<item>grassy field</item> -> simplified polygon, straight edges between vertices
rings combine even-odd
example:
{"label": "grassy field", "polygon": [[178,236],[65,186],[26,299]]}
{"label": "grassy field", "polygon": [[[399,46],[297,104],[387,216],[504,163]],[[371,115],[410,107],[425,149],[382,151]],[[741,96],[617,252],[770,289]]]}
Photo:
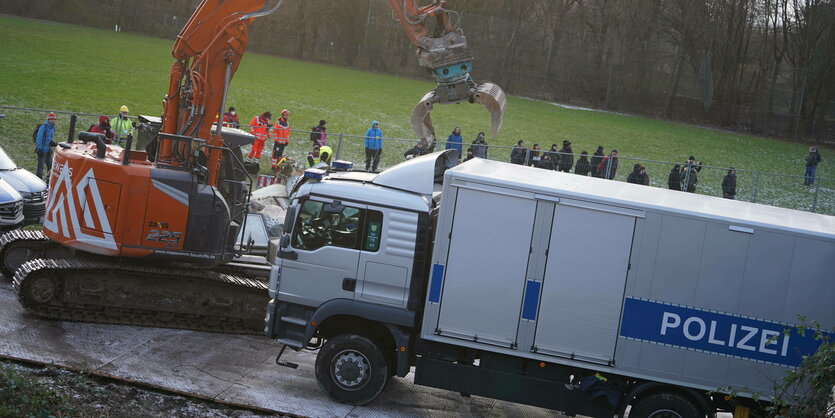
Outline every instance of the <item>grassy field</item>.
{"label": "grassy field", "polygon": [[[510,145],[520,139],[546,147],[570,138],[575,153],[585,150],[591,154],[598,145],[619,150],[621,156],[680,163],[692,154],[709,166],[699,174],[699,193],[721,195],[720,183],[726,166],[734,166],[739,170],[738,197],[752,201],[756,185],[756,201],[808,210],[815,190],[801,185],[807,145],[632,116],[566,108],[523,98],[509,97],[505,121],[498,138],[487,141],[492,145]],[[0,105],[112,115],[125,103],[133,114],[159,115],[168,80],[173,41],[75,26],[0,16],[0,69]],[[373,120],[379,120],[385,137],[414,138],[408,122],[413,107],[419,98],[433,87],[432,83],[290,60],[251,53],[245,56],[233,81],[228,103],[237,107],[242,122],[247,123],[255,115],[269,109],[276,116],[284,107],[292,111],[291,123],[295,129],[308,130],[321,119],[328,120],[329,143],[333,143],[337,133],[361,136]],[[30,136],[34,125],[43,121],[42,113],[0,109],[7,117],[0,122],[0,145],[21,165],[32,170],[36,164]],[[461,126],[465,142],[470,142],[478,131],[489,131],[489,114],[479,105],[436,106],[432,116],[440,140],[456,126]],[[823,182],[817,200],[818,210],[833,214],[835,203],[835,182]],[[654,186],[665,187],[670,165],[645,162]],[[402,160],[402,150],[412,143],[385,145],[383,163],[388,166]],[[817,176],[835,178],[833,170],[834,151],[824,148]],[[346,137],[341,156],[361,160],[361,139]],[[310,145],[305,132],[294,134],[290,155],[300,158]],[[623,181],[634,163],[622,158],[617,177]],[[59,118],[58,136],[63,138],[67,131],[67,116]],[[491,150],[491,158],[506,159],[507,150]],[[93,116],[82,118],[81,126],[86,128],[95,120]],[[790,177],[756,175],[755,171],[783,174]]]}

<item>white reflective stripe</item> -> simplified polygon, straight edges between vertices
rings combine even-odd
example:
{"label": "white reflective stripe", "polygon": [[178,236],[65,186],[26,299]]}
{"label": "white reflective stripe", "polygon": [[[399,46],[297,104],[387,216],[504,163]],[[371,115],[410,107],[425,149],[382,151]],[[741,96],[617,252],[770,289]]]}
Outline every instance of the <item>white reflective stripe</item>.
{"label": "white reflective stripe", "polygon": [[187,193],[177,189],[160,181],[152,179],[153,186],[173,199],[177,201],[183,205],[187,207],[189,206],[189,201]]}
{"label": "white reflective stripe", "polygon": [[751,234],[755,233],[753,228],[744,227],[740,226],[730,225],[729,228],[730,231],[741,232]]}
{"label": "white reflective stripe", "polygon": [[[54,193],[46,210],[46,214],[43,225],[47,229],[71,239],[73,232],[76,240],[94,246],[115,251],[117,248],[96,182],[92,168],[84,175],[73,190],[67,162],[61,171],[55,182]],[[103,232],[102,237],[86,234],[82,231],[77,210],[86,203],[86,195],[84,189],[89,187],[93,205]],[[88,227],[93,224],[92,213],[85,211],[85,223]],[[68,228],[67,219],[68,216],[72,228]],[[80,199],[80,205],[76,205],[75,198]],[[60,233],[58,222],[60,222]]]}

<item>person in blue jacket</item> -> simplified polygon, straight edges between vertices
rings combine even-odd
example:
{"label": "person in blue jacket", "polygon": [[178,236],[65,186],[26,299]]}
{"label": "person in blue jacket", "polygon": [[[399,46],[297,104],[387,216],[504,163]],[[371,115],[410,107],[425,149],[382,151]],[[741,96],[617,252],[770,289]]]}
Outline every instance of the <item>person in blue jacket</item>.
{"label": "person in blue jacket", "polygon": [[460,127],[455,127],[451,134],[448,136],[445,149],[455,149],[457,153],[457,157],[460,161],[462,154],[462,140],[461,131]]}
{"label": "person in blue jacket", "polygon": [[56,115],[53,113],[49,113],[46,120],[40,127],[36,135],[36,153],[38,157],[38,162],[36,174],[38,178],[44,179],[43,169],[46,167],[46,176],[48,177],[51,171],[53,153],[52,152],[52,147],[54,143],[54,139]]}
{"label": "person in blue jacket", "polygon": [[365,170],[377,171],[377,169],[382,149],[382,133],[379,127],[379,121],[373,121],[370,128],[366,132],[364,141],[366,158],[365,161]]}

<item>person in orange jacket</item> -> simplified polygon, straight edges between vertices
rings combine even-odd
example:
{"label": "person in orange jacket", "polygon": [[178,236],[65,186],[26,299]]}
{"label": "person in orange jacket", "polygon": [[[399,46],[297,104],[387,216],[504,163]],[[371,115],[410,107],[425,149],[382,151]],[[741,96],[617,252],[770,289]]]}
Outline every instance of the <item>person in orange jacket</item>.
{"label": "person in orange jacket", "polygon": [[250,123],[250,132],[256,137],[247,159],[248,162],[260,160],[261,155],[266,141],[269,136],[269,132],[271,113],[268,111],[254,117]]}
{"label": "person in orange jacket", "polygon": [[289,144],[290,132],[291,128],[288,120],[290,113],[287,109],[281,110],[281,116],[275,123],[273,127],[272,133],[274,141],[274,147],[272,155],[272,166],[275,170],[279,164],[279,162],[282,158],[285,147]]}

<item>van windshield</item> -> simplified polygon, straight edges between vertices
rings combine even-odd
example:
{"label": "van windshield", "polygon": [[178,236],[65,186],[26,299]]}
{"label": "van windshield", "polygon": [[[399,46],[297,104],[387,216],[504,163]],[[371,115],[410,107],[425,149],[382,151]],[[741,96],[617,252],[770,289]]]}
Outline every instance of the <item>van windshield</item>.
{"label": "van windshield", "polygon": [[2,148],[0,148],[0,170],[13,170],[17,168],[16,164],[15,164]]}

